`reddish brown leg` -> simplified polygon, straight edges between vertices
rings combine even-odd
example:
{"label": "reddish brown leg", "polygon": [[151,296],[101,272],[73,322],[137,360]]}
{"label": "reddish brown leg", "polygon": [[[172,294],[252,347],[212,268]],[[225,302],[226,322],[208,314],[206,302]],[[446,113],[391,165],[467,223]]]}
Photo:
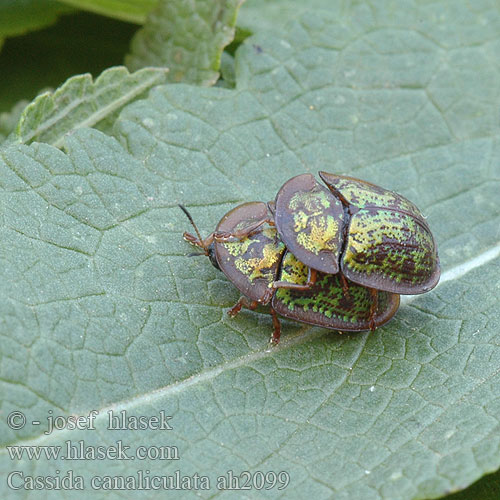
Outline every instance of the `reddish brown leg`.
{"label": "reddish brown leg", "polygon": [[341,282],[343,292],[346,297],[349,297],[349,286],[346,278],[341,271],[339,274]]}
{"label": "reddish brown leg", "polygon": [[276,345],[279,343],[280,339],[281,327],[280,322],[278,316],[276,312],[273,308],[274,307],[270,306],[270,312],[272,316],[273,326],[274,327],[273,334],[270,340],[270,344],[272,345]]}
{"label": "reddish brown leg", "polygon": [[370,289],[371,299],[372,300],[370,308],[370,323],[369,321],[370,330],[373,331],[376,329],[375,320],[376,315],[378,307],[378,291],[375,289]]}
{"label": "reddish brown leg", "polygon": [[218,231],[214,233],[214,237],[215,241],[220,242],[225,242],[236,241],[241,240],[254,234],[259,231],[261,226],[266,223],[270,225],[274,226],[274,220],[268,217],[256,221],[238,230],[233,231],[229,232]]}
{"label": "reddish brown leg", "polygon": [[230,317],[234,317],[241,311],[242,307],[244,307],[250,310],[254,310],[258,305],[258,301],[250,301],[244,296],[242,296],[238,301],[231,309],[227,311],[227,313]]}
{"label": "reddish brown leg", "polygon": [[[250,301],[243,295],[238,301],[227,313],[231,317],[236,316],[241,310],[244,307],[250,310],[253,310],[260,304],[256,301]],[[273,327],[274,327],[273,334],[269,342],[273,345],[278,345],[280,338],[281,326],[279,321],[278,316],[274,309],[270,305],[270,313],[272,317]]]}
{"label": "reddish brown leg", "polygon": [[300,291],[307,290],[314,286],[316,282],[317,278],[317,271],[308,267],[308,276],[307,281],[303,285],[294,283],[290,283],[285,281],[276,281],[272,284],[273,289],[281,288],[285,288]]}
{"label": "reddish brown leg", "polygon": [[214,238],[214,233],[211,233],[208,237],[203,240],[187,232],[183,232],[183,238],[191,244],[203,249],[206,254],[207,254],[207,249],[209,245],[213,242]]}

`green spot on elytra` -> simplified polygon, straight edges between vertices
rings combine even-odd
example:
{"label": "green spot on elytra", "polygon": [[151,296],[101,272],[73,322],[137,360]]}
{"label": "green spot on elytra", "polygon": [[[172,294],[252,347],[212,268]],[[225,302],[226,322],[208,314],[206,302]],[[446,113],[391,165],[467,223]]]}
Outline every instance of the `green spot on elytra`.
{"label": "green spot on elytra", "polygon": [[312,215],[318,215],[324,212],[325,209],[330,207],[330,202],[325,191],[317,191],[313,192],[305,191],[297,191],[291,198],[289,202],[289,207],[291,211],[296,211],[302,209],[306,212]]}
{"label": "green spot on elytra", "polygon": [[[371,300],[369,290],[359,285],[350,284],[348,295],[344,294],[340,277],[336,275],[320,274],[319,278],[311,291],[294,291],[293,289],[281,288],[276,291],[276,300],[281,302],[290,311],[306,313],[312,311],[329,319],[336,318],[348,325],[354,326],[369,319]],[[288,283],[303,284],[307,281],[308,268],[291,253],[287,252],[283,259],[280,280]]]}
{"label": "green spot on elytra", "polygon": [[[235,261],[236,268],[243,274],[247,275],[249,280],[252,282],[258,278],[265,278],[268,282],[269,288],[274,280],[274,270],[279,263],[279,260],[284,249],[284,244],[275,245],[273,240],[269,243],[265,243],[260,249],[259,253],[254,257],[245,256],[237,258]],[[260,240],[254,240],[250,243],[256,242],[260,244]]]}
{"label": "green spot on elytra", "polygon": [[342,244],[342,227],[345,219],[343,205],[330,191],[319,185],[311,174],[302,174],[291,179],[284,184],[277,194],[275,202],[275,223],[281,238],[285,243],[288,249],[307,265],[319,271],[333,274],[338,272],[339,264],[338,259]]}
{"label": "green spot on elytra", "polygon": [[226,242],[222,243],[229,253],[234,257],[238,256],[243,255],[247,252],[250,245],[256,242],[256,240],[252,240],[246,237],[243,241],[230,242]]}

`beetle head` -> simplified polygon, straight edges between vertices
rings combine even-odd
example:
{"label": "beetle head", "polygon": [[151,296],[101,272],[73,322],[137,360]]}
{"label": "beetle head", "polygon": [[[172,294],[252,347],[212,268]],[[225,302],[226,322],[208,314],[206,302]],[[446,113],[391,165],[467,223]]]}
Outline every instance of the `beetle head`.
{"label": "beetle head", "polygon": [[212,265],[217,269],[220,270],[220,268],[216,258],[215,251],[215,246],[213,241],[208,247],[207,249],[208,251],[208,256]]}

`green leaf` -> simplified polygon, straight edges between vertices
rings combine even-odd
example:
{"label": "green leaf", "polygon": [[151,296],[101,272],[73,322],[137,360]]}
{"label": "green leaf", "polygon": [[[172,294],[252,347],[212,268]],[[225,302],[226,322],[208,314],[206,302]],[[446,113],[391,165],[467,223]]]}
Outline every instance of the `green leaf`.
{"label": "green leaf", "polygon": [[13,131],[19,121],[22,113],[26,107],[29,103],[28,101],[22,100],[15,105],[10,112],[0,113],[0,143],[5,140],[8,135]]}
{"label": "green leaf", "polygon": [[[0,453],[0,467],[4,477],[14,470],[41,476],[74,470],[96,498],[136,498],[144,494],[133,491],[105,494],[91,487],[92,476],[145,476],[200,475],[210,477],[211,490],[181,491],[180,497],[217,495],[217,476],[245,471],[287,471],[291,483],[283,490],[251,490],[250,497],[400,499],[435,498],[463,488],[500,467],[500,344],[498,296],[500,287],[499,203],[500,147],[498,65],[493,64],[500,42],[483,23],[499,23],[500,9],[479,7],[473,12],[466,0],[422,5],[418,32],[393,16],[381,23],[374,6],[372,24],[357,25],[349,16],[308,14],[282,32],[258,34],[244,42],[235,55],[236,89],[163,85],[123,109],[110,133],[82,128],[65,137],[65,152],[46,144],[11,145],[0,151],[0,304],[2,416],[18,410],[26,414],[27,425],[17,431],[0,422],[3,445],[63,445],[67,441],[109,446],[120,440],[134,452],[138,446],[177,446],[180,460],[12,460],[6,447]],[[245,311],[232,320],[224,313],[238,298],[237,292],[204,256],[188,258],[192,249],[181,237],[190,225],[176,203],[187,205],[204,236],[213,230],[218,220],[240,201],[272,200],[282,183],[295,174],[320,170],[351,174],[402,193],[422,208],[437,240],[443,272],[441,284],[430,293],[405,299],[394,319],[376,332],[346,335],[286,321],[278,348],[266,348],[273,324],[267,314]],[[172,430],[108,430],[107,411],[131,415],[171,415]],[[60,430],[44,436],[47,415],[87,415],[94,409],[99,412],[94,430]],[[15,497],[3,481],[4,498]]]}
{"label": "green leaf", "polygon": [[59,2],[54,0],[3,0],[0,4],[0,37],[8,37],[20,35],[27,32],[43,28],[51,25],[56,22],[59,16],[73,11],[73,8],[63,5]]}
{"label": "green leaf", "polygon": [[146,19],[147,14],[156,6],[159,0],[69,0],[59,0],[62,2],[80,9],[125,21],[134,22],[138,24],[143,24]]}
{"label": "green leaf", "polygon": [[197,0],[187,3],[182,0],[161,0],[149,17],[145,25],[132,40],[131,52],[126,59],[127,66],[134,70],[147,66],[167,66],[170,70],[169,81],[199,84],[209,86],[215,83],[219,75],[220,58],[224,47],[233,40],[237,13],[243,0],[213,0],[209,1]]}
{"label": "green leaf", "polygon": [[225,88],[234,88],[236,82],[235,78],[234,59],[231,55],[226,52],[222,53],[220,70],[222,79],[218,83],[224,83]]}
{"label": "green leaf", "polygon": [[123,67],[114,67],[103,72],[94,82],[90,74],[80,75],[70,78],[58,89],[54,92],[47,92],[37,97],[23,112],[16,128],[15,140],[27,144],[34,141],[49,143],[57,147],[62,146],[65,134],[83,127],[99,127],[104,129],[113,123],[118,113],[124,106],[142,96],[152,87],[165,81],[168,70],[159,68],[146,68],[131,74]]}

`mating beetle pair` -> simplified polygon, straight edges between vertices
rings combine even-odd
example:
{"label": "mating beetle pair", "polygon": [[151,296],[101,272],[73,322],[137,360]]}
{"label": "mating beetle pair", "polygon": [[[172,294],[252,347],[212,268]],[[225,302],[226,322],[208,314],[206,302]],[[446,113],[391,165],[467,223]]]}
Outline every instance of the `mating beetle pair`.
{"label": "mating beetle pair", "polygon": [[419,294],[430,290],[439,282],[440,270],[436,246],[428,224],[416,206],[401,195],[364,181],[344,176],[318,172],[328,189],[317,182],[312,174],[303,174],[289,179],[280,189],[274,202],[252,202],[239,205],[224,216],[213,233],[203,240],[189,213],[182,207],[195,229],[197,236],[184,232],[184,239],[201,248],[215,266],[244,294],[228,314],[234,317],[243,307],[254,309],[259,305],[269,305],[274,327],[271,342],[277,344],[281,335],[278,314],[291,319],[336,330],[353,331],[373,330],[391,319],[399,307],[399,294]]}

